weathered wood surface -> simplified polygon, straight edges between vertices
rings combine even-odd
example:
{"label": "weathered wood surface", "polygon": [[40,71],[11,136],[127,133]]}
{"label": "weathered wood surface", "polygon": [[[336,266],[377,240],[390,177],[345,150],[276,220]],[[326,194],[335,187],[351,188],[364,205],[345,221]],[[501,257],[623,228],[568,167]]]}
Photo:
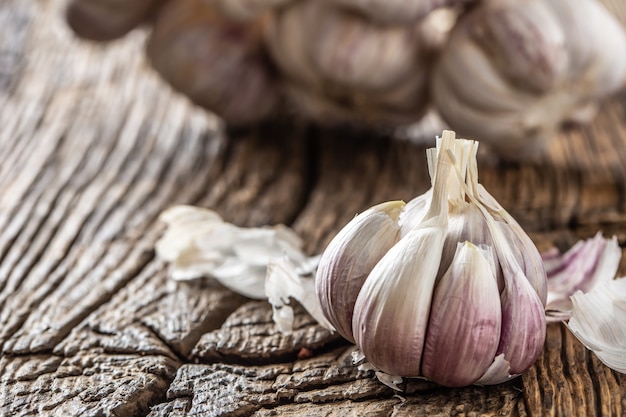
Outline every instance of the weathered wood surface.
{"label": "weathered wood surface", "polygon": [[[153,245],[164,229],[156,218],[163,209],[180,202],[213,208],[239,225],[291,224],[306,240],[309,253],[319,252],[342,224],[367,206],[386,199],[408,199],[427,188],[423,146],[401,141],[384,141],[341,132],[326,132],[281,122],[224,137],[216,120],[175,95],[147,68],[141,53],[145,35],[139,31],[106,47],[76,41],[62,23],[60,1],[3,0],[0,4],[0,346],[0,415],[114,416],[297,416],[503,415],[514,416],[618,416],[626,414],[626,377],[607,369],[560,325],[550,326],[545,351],[535,366],[520,379],[490,388],[443,389],[427,382],[409,382],[400,396],[350,364],[351,346],[318,327],[300,310],[293,335],[280,335],[271,324],[271,310],[266,303],[249,301],[207,280],[179,284],[168,279],[165,265],[154,257]],[[622,245],[626,240],[626,96],[608,102],[592,127],[568,130],[551,147],[545,159],[529,165],[500,167],[481,163],[481,181],[530,231],[542,248],[554,244],[564,248],[600,229],[617,234]]]}

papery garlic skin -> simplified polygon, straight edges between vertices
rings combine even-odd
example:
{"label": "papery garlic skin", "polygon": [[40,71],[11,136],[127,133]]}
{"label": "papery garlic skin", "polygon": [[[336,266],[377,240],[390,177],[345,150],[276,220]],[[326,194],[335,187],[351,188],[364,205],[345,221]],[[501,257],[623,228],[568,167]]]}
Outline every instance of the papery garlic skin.
{"label": "papery garlic skin", "polygon": [[567,325],[570,330],[588,349],[592,350],[601,361],[609,367],[621,373],[626,373],[626,278],[621,278],[601,283],[586,295],[580,291],[572,296],[573,308],[571,317]]}
{"label": "papery garlic skin", "polygon": [[482,1],[458,20],[433,70],[432,95],[436,108],[450,126],[465,136],[479,138],[490,145],[502,158],[513,160],[532,158],[540,154],[564,122],[590,119],[596,101],[620,89],[626,80],[626,33],[614,18],[595,0],[532,0],[521,2],[514,0]]}
{"label": "papery garlic skin", "polygon": [[305,265],[308,261],[302,250],[302,241],[294,232],[284,226],[257,228],[243,228],[223,221],[219,215],[211,210],[182,205],[173,207],[161,213],[160,220],[168,225],[166,232],[156,243],[155,248],[157,255],[162,259],[170,263],[170,275],[175,280],[188,280],[206,276],[214,278],[228,288],[249,298],[260,299],[266,298],[266,290],[265,286],[267,266],[271,259],[287,257],[294,265]]}
{"label": "papery garlic skin", "polygon": [[612,280],[618,271],[622,253],[615,236],[610,239],[605,239],[600,232],[592,238],[578,242],[562,255],[557,250],[542,255],[546,269],[548,290],[546,310],[546,317],[549,322],[559,322],[570,318],[573,306],[570,297],[579,290],[584,293],[591,291],[595,287]]}
{"label": "papery garlic skin", "polygon": [[[447,386],[501,383],[523,372],[535,362],[543,347],[546,329],[544,310],[546,297],[546,276],[539,253],[517,223],[478,182],[476,160],[477,142],[454,139],[454,133],[446,131],[435,149],[428,150],[427,156],[433,187],[427,192],[408,203],[399,217],[400,238],[373,267],[360,288],[351,287],[352,291],[358,292],[352,318],[353,339],[368,361],[381,372],[402,377],[425,377]],[[340,288],[342,276],[337,274],[320,277],[331,282],[323,284]],[[336,312],[326,300],[320,299],[324,310],[331,310],[327,317],[347,314],[341,308]],[[328,262],[332,263],[333,255],[324,253]],[[351,252],[347,244],[342,250]]]}
{"label": "papery garlic skin", "polygon": [[316,275],[316,289],[317,295],[323,307],[324,314],[342,336],[353,343],[352,318],[354,306],[359,291],[368,275],[374,266],[383,256],[399,239],[400,229],[398,222],[398,217],[405,203],[401,201],[394,201],[375,206],[358,215],[343,228],[328,245],[320,259]]}

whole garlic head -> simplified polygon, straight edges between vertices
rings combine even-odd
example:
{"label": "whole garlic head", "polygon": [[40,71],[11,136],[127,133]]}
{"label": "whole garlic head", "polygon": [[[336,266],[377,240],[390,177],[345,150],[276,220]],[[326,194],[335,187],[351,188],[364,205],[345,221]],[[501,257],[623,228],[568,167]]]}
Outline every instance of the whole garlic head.
{"label": "whole garlic head", "polygon": [[428,159],[433,185],[431,190],[408,203],[390,202],[376,206],[355,217],[331,242],[322,255],[316,278],[316,290],[326,318],[347,340],[353,340],[371,364],[387,374],[410,377],[424,377],[446,386],[501,383],[523,372],[533,364],[542,350],[545,337],[546,276],[540,254],[518,224],[478,182],[476,160],[477,142],[454,139],[454,132],[445,132],[436,149],[429,150]]}
{"label": "whole garlic head", "polygon": [[276,107],[278,94],[275,85],[274,75],[262,45],[262,21],[244,22],[229,20],[208,7],[203,0],[170,1],[160,10],[148,43],[147,52],[153,66],[173,87],[188,96],[196,103],[215,112],[227,122],[234,125],[247,124],[263,119]]}
{"label": "whole garlic head", "polygon": [[328,2],[312,0],[302,0],[275,11],[266,27],[266,42],[273,58],[283,76],[287,94],[298,108],[309,116],[325,123],[352,121],[393,124],[418,120],[424,114],[427,104],[427,76],[429,52],[423,45],[421,27],[417,24],[400,27],[382,27],[363,17],[347,11]]}
{"label": "whole garlic head", "polygon": [[532,156],[540,152],[564,122],[588,120],[594,113],[594,105],[597,100],[620,89],[626,80],[626,35],[623,29],[604,7],[595,0],[530,0],[522,2],[515,0],[488,0],[480,3],[458,21],[433,70],[432,95],[436,107],[446,122],[463,136],[478,137],[490,145],[505,159],[518,159]]}

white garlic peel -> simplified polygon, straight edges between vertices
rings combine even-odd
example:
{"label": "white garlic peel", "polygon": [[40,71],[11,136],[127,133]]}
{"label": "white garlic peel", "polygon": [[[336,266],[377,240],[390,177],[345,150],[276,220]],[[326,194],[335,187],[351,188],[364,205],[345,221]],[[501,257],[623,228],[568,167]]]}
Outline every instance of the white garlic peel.
{"label": "white garlic peel", "polygon": [[214,278],[228,288],[247,297],[257,299],[266,299],[265,282],[268,262],[272,259],[286,256],[296,264],[306,264],[307,259],[302,250],[302,241],[293,231],[285,226],[279,225],[273,227],[253,228],[239,227],[224,221],[218,214],[211,210],[182,205],[173,207],[161,213],[160,220],[167,224],[168,228],[155,247],[157,255],[170,264],[170,274],[173,279],[186,280],[208,276]]}
{"label": "white garlic peel", "polygon": [[302,250],[302,241],[295,232],[283,225],[259,228],[249,227],[239,227],[224,221],[215,211],[189,206],[182,205],[172,207],[161,214],[160,219],[168,226],[163,236],[157,241],[155,249],[158,256],[169,263],[170,275],[174,280],[186,280],[204,277],[213,278],[232,291],[253,299],[268,299],[273,308],[273,319],[281,332],[288,333],[292,331],[294,315],[290,299],[298,301],[318,323],[330,330],[335,330],[324,316],[314,288],[314,274],[319,260],[319,256],[307,257]]}
{"label": "white garlic peel", "polygon": [[573,308],[571,317],[567,325],[571,332],[607,366],[621,373],[626,373],[626,277],[601,283],[588,293],[584,294],[580,291],[572,296]]}
{"label": "white garlic peel", "polygon": [[[372,250],[365,252],[345,238],[349,234],[341,231],[322,255],[316,285],[324,311],[332,311],[327,316],[332,325],[349,310],[341,290],[348,288],[358,294],[353,308],[352,323],[353,340],[371,364],[380,371],[393,375],[409,377],[425,377],[446,386],[462,386],[475,383],[492,384],[503,382],[524,371],[533,364],[543,348],[546,325],[544,311],[546,296],[545,274],[539,253],[523,230],[478,182],[476,158],[477,142],[454,139],[454,133],[446,131],[435,149],[428,151],[429,172],[433,178],[433,189],[408,203],[399,216],[400,238],[389,250],[376,262],[360,289],[355,290],[353,283],[363,280],[349,275],[357,266],[352,262],[365,260]],[[373,223],[366,219],[374,214],[369,209],[351,221],[344,230],[353,230]]]}
{"label": "white garlic peel", "polygon": [[321,306],[315,294],[315,287],[314,276],[311,274],[304,275],[297,272],[298,268],[287,256],[279,258],[274,258],[269,260],[265,285],[265,289],[266,295],[273,309],[273,319],[280,331],[284,333],[291,333],[294,319],[293,309],[290,305],[290,299],[292,298],[299,302],[318,323],[327,329],[334,330],[333,326],[326,319],[322,313]]}
{"label": "white garlic peel", "polygon": [[626,79],[626,33],[613,16],[596,0],[580,0],[573,3],[569,0],[502,0],[481,2],[459,19],[432,72],[432,96],[435,106],[446,122],[461,134],[470,137],[478,137],[507,159],[531,158],[542,151],[564,122],[588,119],[595,113],[594,109],[598,100],[622,88]]}

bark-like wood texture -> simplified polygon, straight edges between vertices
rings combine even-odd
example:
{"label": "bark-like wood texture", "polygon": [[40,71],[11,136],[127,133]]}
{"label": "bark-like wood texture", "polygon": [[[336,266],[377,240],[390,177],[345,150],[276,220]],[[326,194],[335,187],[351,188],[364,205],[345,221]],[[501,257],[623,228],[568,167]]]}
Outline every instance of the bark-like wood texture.
{"label": "bark-like wood texture", "polygon": [[[142,52],[146,33],[136,30],[121,40],[104,46],[76,40],[62,21],[62,1],[2,0],[0,8],[0,415],[101,416],[399,416],[403,415],[620,416],[626,413],[626,377],[607,369],[560,325],[550,325],[543,355],[524,376],[502,386],[445,389],[421,380],[404,383],[401,395],[379,383],[370,372],[358,371],[351,363],[352,346],[318,326],[303,310],[297,310],[295,331],[289,335],[278,334],[271,322],[271,309],[265,302],[248,300],[208,280],[178,283],[168,279],[166,266],[155,257],[153,248],[164,227],[156,219],[164,208],[183,203],[213,208],[236,225],[290,224],[305,238],[308,253],[317,253],[352,215],[375,203],[390,199],[408,199],[428,188],[423,144],[379,139],[342,131],[329,132],[283,120],[224,135],[218,120],[172,92],[146,65]],[[498,166],[481,161],[481,181],[528,230],[543,249],[553,245],[563,248],[602,229],[626,242],[626,96],[607,102],[592,126],[567,130],[553,143],[543,161],[515,166]]]}

